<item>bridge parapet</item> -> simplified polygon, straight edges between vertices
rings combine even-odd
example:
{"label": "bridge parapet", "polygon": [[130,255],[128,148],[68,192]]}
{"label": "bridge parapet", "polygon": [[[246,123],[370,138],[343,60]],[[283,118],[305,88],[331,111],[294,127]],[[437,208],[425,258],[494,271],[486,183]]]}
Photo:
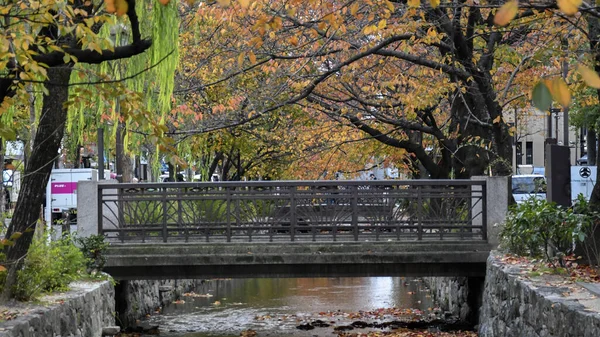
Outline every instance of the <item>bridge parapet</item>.
{"label": "bridge parapet", "polygon": [[136,184],[95,184],[96,199],[78,204],[87,209],[85,221],[81,221],[82,232],[90,233],[89,220],[95,217],[96,231],[106,236],[109,241],[127,243],[156,241],[169,242],[304,242],[393,241],[440,241],[451,240],[486,241],[488,228],[488,203],[487,184],[486,180],[419,180],[393,181],[281,181]]}

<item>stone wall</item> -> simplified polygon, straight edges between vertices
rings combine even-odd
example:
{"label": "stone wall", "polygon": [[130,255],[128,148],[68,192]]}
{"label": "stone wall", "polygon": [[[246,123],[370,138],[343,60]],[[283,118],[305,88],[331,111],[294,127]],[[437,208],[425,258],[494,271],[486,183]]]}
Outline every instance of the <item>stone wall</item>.
{"label": "stone wall", "polygon": [[590,293],[573,283],[565,283],[563,278],[551,275],[529,278],[521,266],[503,263],[496,252],[491,253],[488,262],[483,305],[480,311],[479,337],[534,337],[557,336],[600,336],[600,318],[598,300]]}
{"label": "stone wall", "polygon": [[446,318],[454,318],[464,322],[468,322],[473,324],[477,324],[478,309],[481,304],[481,293],[483,282],[483,278],[451,277],[425,277],[423,279],[430,289],[433,298],[437,303],[445,314]]}
{"label": "stone wall", "polygon": [[115,325],[114,294],[114,288],[108,280],[101,282],[76,282],[70,285],[71,290],[65,293],[54,294],[41,298],[39,303],[18,303],[3,309],[15,314],[16,318],[0,323],[0,337],[47,337],[51,336],[76,337],[101,337],[103,328]]}
{"label": "stone wall", "polygon": [[119,321],[117,323],[122,327],[133,327],[137,326],[137,321],[148,314],[152,314],[159,308],[182,297],[182,294],[201,287],[206,282],[203,280],[133,280],[131,281],[125,280],[119,282],[116,287],[116,308]]}

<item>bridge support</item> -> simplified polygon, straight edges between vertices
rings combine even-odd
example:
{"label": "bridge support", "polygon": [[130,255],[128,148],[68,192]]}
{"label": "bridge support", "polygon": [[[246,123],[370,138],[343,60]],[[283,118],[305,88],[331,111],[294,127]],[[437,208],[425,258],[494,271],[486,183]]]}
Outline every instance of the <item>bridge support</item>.
{"label": "bridge support", "polygon": [[[487,235],[488,243],[495,249],[499,243],[499,236],[505,220],[512,195],[511,181],[509,176],[496,176],[492,177],[484,176],[476,176],[471,180],[485,180],[486,196],[485,205],[476,205],[474,209],[474,213],[481,211],[481,207],[485,207],[481,217],[474,218],[474,224],[480,224],[484,215],[487,220]],[[483,186],[473,186],[473,189],[481,189]]]}
{"label": "bridge support", "polygon": [[[98,184],[112,184],[116,183],[116,180],[103,180],[101,181],[79,181],[77,187],[77,233],[79,237],[87,237],[98,234]],[[116,214],[115,210],[111,210],[106,205],[103,210],[104,215],[110,217],[112,214],[116,219]]]}

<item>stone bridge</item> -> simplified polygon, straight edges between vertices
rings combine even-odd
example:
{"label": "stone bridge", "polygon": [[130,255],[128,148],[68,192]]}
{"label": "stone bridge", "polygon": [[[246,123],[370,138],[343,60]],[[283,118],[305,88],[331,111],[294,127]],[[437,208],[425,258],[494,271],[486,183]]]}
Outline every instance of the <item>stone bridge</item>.
{"label": "stone bridge", "polygon": [[117,279],[155,279],[233,277],[326,277],[351,276],[483,276],[488,253],[497,243],[497,225],[504,219],[509,197],[508,178],[483,178],[470,180],[350,181],[285,181],[136,184],[119,184],[108,182],[80,182],[78,194],[78,231],[80,235],[103,234],[111,244],[105,270]]}

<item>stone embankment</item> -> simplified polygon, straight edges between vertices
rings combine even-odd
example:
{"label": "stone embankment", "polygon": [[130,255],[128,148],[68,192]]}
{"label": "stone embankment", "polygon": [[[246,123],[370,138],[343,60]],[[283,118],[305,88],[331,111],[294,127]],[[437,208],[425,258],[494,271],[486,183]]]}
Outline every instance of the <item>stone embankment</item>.
{"label": "stone embankment", "polygon": [[116,286],[116,309],[119,320],[118,324],[123,327],[133,327],[137,325],[137,320],[149,314],[153,314],[166,304],[178,299],[186,292],[199,288],[206,281],[202,280],[141,280],[137,281],[121,281]]}
{"label": "stone embankment", "polygon": [[76,282],[70,285],[71,290],[65,293],[61,293],[45,296],[35,303],[16,303],[12,305],[2,307],[1,311],[4,321],[0,323],[0,337],[47,337],[51,336],[76,337],[97,337],[102,336],[103,328],[107,334],[110,330],[115,331],[115,325],[114,288],[110,281],[100,282]]}
{"label": "stone embankment", "polygon": [[423,280],[430,290],[434,300],[438,303],[439,307],[444,311],[446,319],[447,318],[453,317],[462,321],[466,321],[470,318],[472,310],[468,302],[469,287],[468,286],[468,278],[464,277],[425,277]]}
{"label": "stone embankment", "polygon": [[585,337],[600,336],[600,301],[594,291],[598,284],[575,283],[560,276],[552,275],[545,275],[530,277],[528,269],[523,265],[507,263],[502,260],[502,256],[493,251],[488,260],[483,303],[480,313],[479,337],[534,337],[557,336],[580,336]]}

